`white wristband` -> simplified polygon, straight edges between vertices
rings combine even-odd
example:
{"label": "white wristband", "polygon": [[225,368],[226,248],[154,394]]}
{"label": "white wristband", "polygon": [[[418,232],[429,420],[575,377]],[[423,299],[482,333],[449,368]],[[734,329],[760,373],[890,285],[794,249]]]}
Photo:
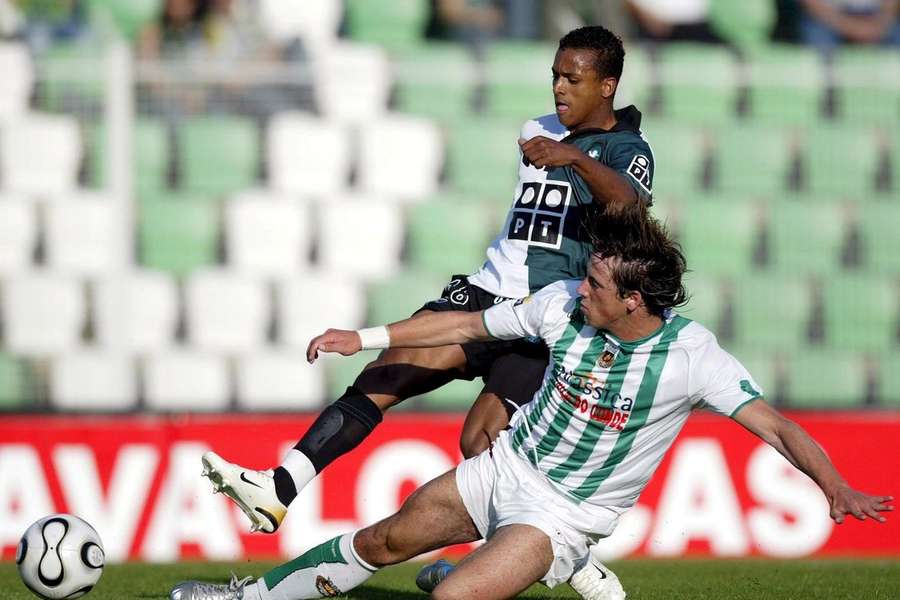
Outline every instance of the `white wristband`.
{"label": "white wristband", "polygon": [[361,340],[361,350],[378,349],[385,349],[390,347],[390,338],[387,326],[380,326],[356,330]]}

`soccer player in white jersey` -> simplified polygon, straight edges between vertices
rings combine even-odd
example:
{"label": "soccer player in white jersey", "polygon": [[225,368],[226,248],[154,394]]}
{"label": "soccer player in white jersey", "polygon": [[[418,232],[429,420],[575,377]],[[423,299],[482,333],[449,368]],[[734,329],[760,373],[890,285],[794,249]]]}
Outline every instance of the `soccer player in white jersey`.
{"label": "soccer player in white jersey", "polygon": [[[635,502],[693,409],[704,408],[728,416],[775,448],[819,485],[829,502],[831,517],[840,524],[847,515],[884,522],[881,512],[892,510],[892,497],[867,495],[850,487],[809,434],[764,402],[761,389],[742,365],[720,347],[711,331],[671,310],[686,299],[681,277],[686,265],[680,250],[657,221],[638,216],[605,219],[594,227],[598,238],[583,281],[560,281],[521,301],[505,302],[478,313],[456,312],[435,313],[385,326],[383,347],[428,347],[469,341],[537,336],[548,346],[551,358],[541,388],[487,450],[428,483],[411,495],[397,513],[369,527],[334,538],[268,573],[254,583],[217,586],[188,582],[175,587],[172,598],[179,600],[289,600],[328,597],[357,587],[378,569],[451,544],[487,540],[437,585],[431,597],[443,599],[509,599],[539,580],[552,587],[587,569],[590,544],[612,533],[620,516]],[[321,351],[350,355],[368,347],[356,331],[329,330],[311,341],[306,355],[312,363]],[[582,591],[588,598],[624,598],[621,590],[602,589]]]}

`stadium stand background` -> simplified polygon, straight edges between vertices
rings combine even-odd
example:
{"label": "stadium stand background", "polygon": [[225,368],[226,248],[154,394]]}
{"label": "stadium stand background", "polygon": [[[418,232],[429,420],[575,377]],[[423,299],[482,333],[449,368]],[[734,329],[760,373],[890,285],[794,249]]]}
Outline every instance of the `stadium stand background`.
{"label": "stadium stand background", "polygon": [[[518,131],[523,119],[552,111],[549,71],[556,45],[550,41],[489,35],[472,43],[424,38],[432,4],[426,0],[319,0],[212,3],[200,26],[167,51],[148,44],[147,29],[159,20],[162,0],[93,0],[76,3],[76,13],[56,13],[46,2],[0,2],[0,24],[9,36],[0,43],[0,405],[4,411],[130,411],[315,410],[340,393],[371,355],[334,359],[311,369],[302,355],[309,338],[328,326],[355,327],[401,319],[438,293],[450,275],[477,268],[512,199]],[[712,0],[712,27],[729,45],[629,41],[619,104],[635,103],[645,114],[644,129],[656,155],[655,211],[678,234],[693,270],[687,282],[694,297],[683,312],[709,326],[758,379],[776,403],[797,408],[900,407],[900,53],[894,48],[841,46],[829,60],[813,48],[772,38],[777,25],[776,3]],[[401,409],[465,410],[481,386],[464,381],[402,404]],[[523,3],[552,16],[564,3]],[[8,9],[15,4],[29,17],[22,23]]]}

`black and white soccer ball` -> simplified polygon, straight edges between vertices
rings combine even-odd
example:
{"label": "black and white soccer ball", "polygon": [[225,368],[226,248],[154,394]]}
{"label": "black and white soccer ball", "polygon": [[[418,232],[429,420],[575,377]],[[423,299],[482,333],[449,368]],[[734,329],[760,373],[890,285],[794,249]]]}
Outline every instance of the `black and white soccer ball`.
{"label": "black and white soccer ball", "polygon": [[89,593],[101,576],[105,558],[101,540],[94,528],[81,518],[68,514],[56,514],[39,519],[28,528],[22,537],[17,548],[16,561],[20,576],[27,587],[39,597],[54,600],[79,598]]}

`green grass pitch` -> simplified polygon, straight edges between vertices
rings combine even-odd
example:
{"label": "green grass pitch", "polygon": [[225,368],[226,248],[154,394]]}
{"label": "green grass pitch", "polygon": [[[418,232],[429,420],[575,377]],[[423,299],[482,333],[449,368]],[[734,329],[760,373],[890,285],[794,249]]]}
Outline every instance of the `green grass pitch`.
{"label": "green grass pitch", "polygon": [[[611,562],[610,566],[620,577],[630,600],[896,600],[900,599],[900,559],[775,561],[771,560],[634,560]],[[260,574],[274,563],[185,563],[174,565],[151,565],[135,563],[108,566],[95,590],[88,596],[88,600],[164,599],[171,585],[183,579],[227,580],[231,570],[239,575]],[[415,588],[413,579],[421,563],[408,563],[381,571],[345,598],[375,600],[410,600],[426,597]],[[14,563],[0,563],[0,598],[7,600],[27,600],[33,598],[20,581]],[[551,591],[537,584],[523,594],[521,598],[579,598],[566,584]]]}

